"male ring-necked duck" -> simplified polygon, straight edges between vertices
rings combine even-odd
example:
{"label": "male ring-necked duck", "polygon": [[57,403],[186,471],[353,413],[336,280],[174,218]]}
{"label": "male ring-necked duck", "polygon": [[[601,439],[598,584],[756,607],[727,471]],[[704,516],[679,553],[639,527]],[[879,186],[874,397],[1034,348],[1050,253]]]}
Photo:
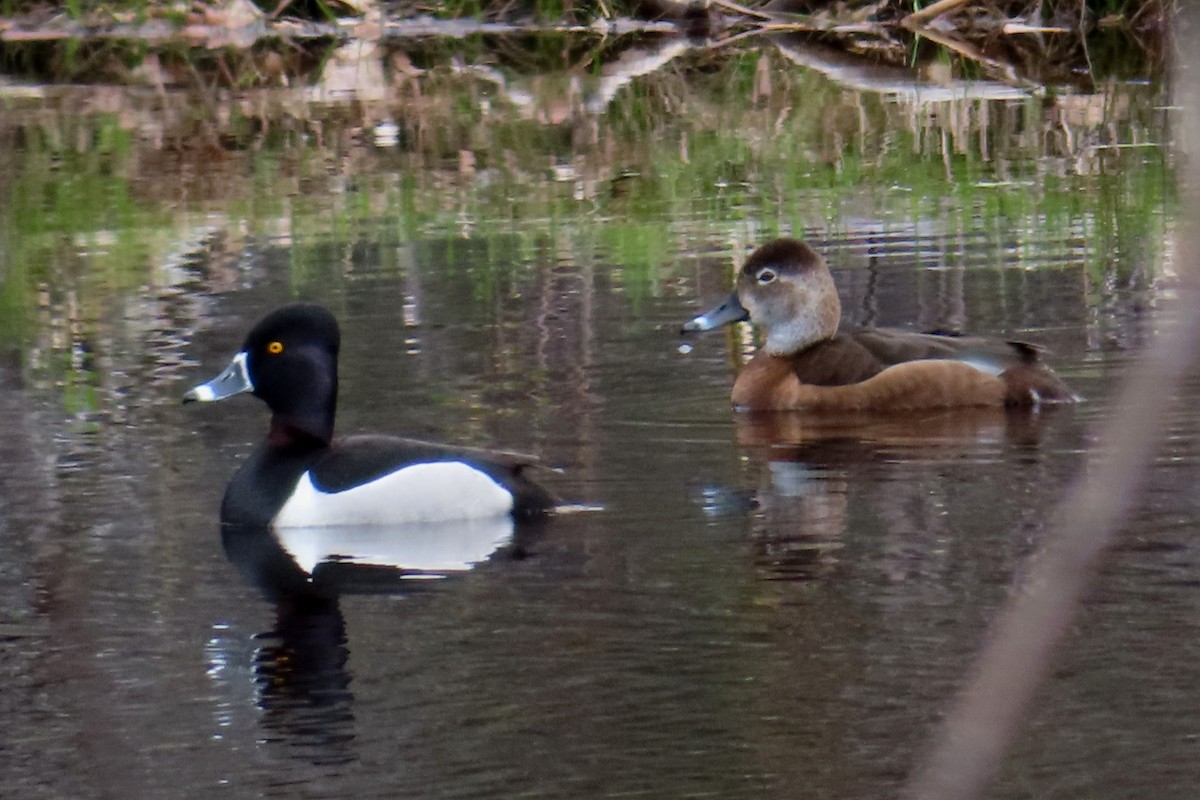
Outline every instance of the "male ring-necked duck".
{"label": "male ring-necked duck", "polygon": [[255,325],[228,367],[217,377],[186,392],[183,402],[220,400],[247,391],[265,401],[273,414],[266,440],[231,478],[222,503],[221,522],[234,525],[269,525],[275,528],[418,524],[506,516],[526,519],[551,510],[555,499],[525,475],[531,459],[505,453],[446,446],[385,435],[357,435],[333,440],[340,334],[336,320],[328,310],[318,305],[294,304],[273,311]]}
{"label": "male ring-necked duck", "polygon": [[917,333],[899,330],[839,327],[841,310],[837,289],[824,259],[804,242],[782,237],[761,246],[750,255],[737,277],[735,292],[723,304],[683,324],[683,332],[703,331],[746,319],[767,329],[764,345],[736,377],[732,395],[733,405],[748,410],[874,411],[982,406],[1032,407],[1045,402],[1074,402],[1079,399],[1040,359],[1040,347],[1020,341],[1003,342],[943,333]]}

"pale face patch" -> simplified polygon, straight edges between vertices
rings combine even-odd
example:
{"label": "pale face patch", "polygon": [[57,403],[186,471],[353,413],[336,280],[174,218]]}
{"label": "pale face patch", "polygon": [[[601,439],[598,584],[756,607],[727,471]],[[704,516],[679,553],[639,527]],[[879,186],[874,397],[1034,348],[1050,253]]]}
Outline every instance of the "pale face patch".
{"label": "pale face patch", "polygon": [[344,526],[387,526],[506,516],[513,508],[513,495],[486,474],[462,462],[434,462],[408,466],[363,485],[332,493],[321,491],[313,483],[309,472],[303,474],[291,496],[273,520],[274,528]]}
{"label": "pale face patch", "polygon": [[783,357],[796,353],[835,335],[840,317],[840,302],[831,277],[826,273],[804,273],[800,275],[779,275],[767,285],[754,284],[744,274],[739,281],[739,292],[753,322],[766,328],[764,347],[769,354]]}

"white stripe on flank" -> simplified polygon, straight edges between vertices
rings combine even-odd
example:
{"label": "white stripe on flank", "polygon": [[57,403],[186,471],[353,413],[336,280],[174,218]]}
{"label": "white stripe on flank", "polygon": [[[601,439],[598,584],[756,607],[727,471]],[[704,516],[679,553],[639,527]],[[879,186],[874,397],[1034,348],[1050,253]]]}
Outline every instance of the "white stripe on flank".
{"label": "white stripe on flank", "polygon": [[486,474],[462,462],[433,462],[408,466],[363,485],[332,493],[322,491],[315,487],[309,472],[304,473],[292,494],[272,522],[275,528],[374,525],[395,525],[504,516],[513,509],[513,495]]}
{"label": "white stripe on flank", "polygon": [[990,360],[985,358],[975,358],[969,357],[967,358],[955,359],[980,371],[994,376],[998,376],[1006,369],[1003,365],[994,360]]}

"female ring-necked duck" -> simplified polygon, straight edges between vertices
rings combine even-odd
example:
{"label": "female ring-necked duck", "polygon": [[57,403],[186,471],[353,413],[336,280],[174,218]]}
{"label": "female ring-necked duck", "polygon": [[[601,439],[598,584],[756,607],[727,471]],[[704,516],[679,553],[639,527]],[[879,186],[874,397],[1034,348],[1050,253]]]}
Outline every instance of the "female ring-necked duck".
{"label": "female ring-necked duck", "polygon": [[765,344],[738,374],[732,393],[733,405],[748,410],[875,411],[983,406],[1031,407],[1050,402],[1073,402],[1079,399],[1040,359],[1040,347],[1025,342],[1001,342],[952,334],[866,328],[839,328],[841,311],[837,289],[824,259],[803,242],[782,237],[761,246],[750,255],[737,277],[735,291],[724,303],[684,324],[681,332],[706,331],[734,321],[748,320],[766,328]]}
{"label": "female ring-necked duck", "polygon": [[247,391],[265,401],[273,414],[266,440],[230,479],[220,511],[223,524],[252,526],[269,525],[275,528],[417,524],[506,516],[530,518],[552,510],[555,498],[524,475],[532,460],[514,454],[447,446],[384,435],[357,435],[333,440],[340,334],[336,320],[328,310],[318,305],[294,304],[273,311],[255,325],[228,367],[217,377],[186,392],[183,402],[220,400]]}

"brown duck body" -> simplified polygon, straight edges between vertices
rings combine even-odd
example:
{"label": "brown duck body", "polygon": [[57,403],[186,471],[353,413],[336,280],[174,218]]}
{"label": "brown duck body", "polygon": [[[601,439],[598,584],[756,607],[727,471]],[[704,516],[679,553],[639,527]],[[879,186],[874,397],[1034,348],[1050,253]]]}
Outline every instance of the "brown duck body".
{"label": "brown duck body", "polygon": [[996,406],[1031,407],[1043,402],[1069,402],[1077,399],[1067,386],[1039,360],[1037,349],[1027,344],[876,329],[845,331],[789,356],[776,356],[764,350],[758,352],[737,376],[732,395],[733,405],[751,410],[802,409],[831,411],[878,410]]}
{"label": "brown duck body", "polygon": [[1040,349],[1035,345],[945,334],[869,328],[838,328],[841,306],[825,261],[801,241],[780,238],[753,252],[740,273],[734,295],[720,307],[685,324],[684,330],[703,330],[746,317],[767,328],[766,344],[738,374],[732,393],[733,405],[749,410],[874,411],[990,406],[1029,407],[1052,402],[1073,402],[1079,398],[1040,359]]}

